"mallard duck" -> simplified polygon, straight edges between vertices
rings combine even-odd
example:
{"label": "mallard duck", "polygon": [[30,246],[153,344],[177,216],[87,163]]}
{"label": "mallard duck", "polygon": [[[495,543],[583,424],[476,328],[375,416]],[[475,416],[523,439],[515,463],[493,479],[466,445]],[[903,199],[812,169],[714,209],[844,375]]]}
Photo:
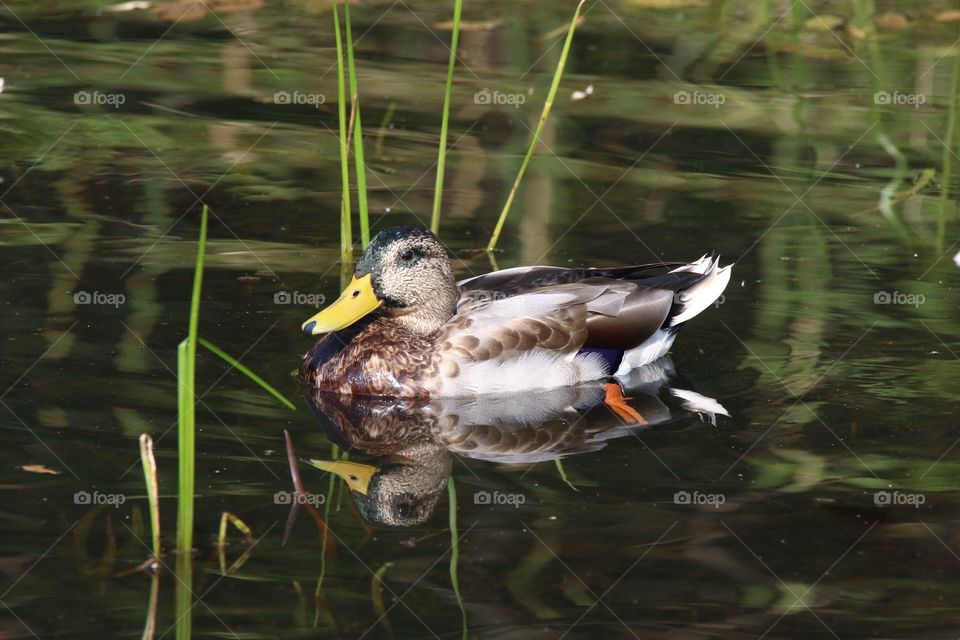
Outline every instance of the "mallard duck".
{"label": "mallard duck", "polygon": [[350,283],[334,303],[302,323],[306,336],[322,336],[302,360],[300,375],[310,387],[339,394],[402,397],[445,397],[534,391],[605,380],[651,362],[667,353],[682,325],[715,302],[729,282],[731,265],[719,268],[719,257],[712,253],[663,273],[652,272],[663,264],[605,268],[518,267],[494,272],[457,282],[446,250],[435,235],[423,228],[397,227],[379,232],[360,256]]}

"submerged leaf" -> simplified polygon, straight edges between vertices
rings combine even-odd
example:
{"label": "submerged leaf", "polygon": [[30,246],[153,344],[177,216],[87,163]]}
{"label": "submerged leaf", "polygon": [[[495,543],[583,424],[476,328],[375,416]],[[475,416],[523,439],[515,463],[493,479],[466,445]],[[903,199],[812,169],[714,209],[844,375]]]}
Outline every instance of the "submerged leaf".
{"label": "submerged leaf", "polygon": [[41,464],[35,465],[23,465],[19,467],[21,470],[32,473],[43,474],[58,475],[62,472],[55,470],[51,469]]}

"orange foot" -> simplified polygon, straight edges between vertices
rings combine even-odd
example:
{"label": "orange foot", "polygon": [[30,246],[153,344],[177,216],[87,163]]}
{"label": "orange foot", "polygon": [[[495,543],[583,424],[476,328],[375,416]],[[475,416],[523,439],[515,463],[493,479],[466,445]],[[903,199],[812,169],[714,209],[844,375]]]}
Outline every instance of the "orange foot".
{"label": "orange foot", "polygon": [[622,389],[618,383],[612,382],[605,385],[605,394],[604,403],[608,406],[622,419],[627,423],[646,424],[646,420],[634,409],[626,402],[631,399],[623,396]]}

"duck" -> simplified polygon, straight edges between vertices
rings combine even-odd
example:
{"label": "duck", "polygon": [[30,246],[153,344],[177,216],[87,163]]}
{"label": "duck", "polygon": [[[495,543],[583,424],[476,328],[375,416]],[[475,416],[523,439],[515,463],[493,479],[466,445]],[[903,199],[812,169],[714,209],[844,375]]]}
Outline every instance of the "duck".
{"label": "duck", "polygon": [[300,325],[306,336],[319,338],[302,359],[299,376],[308,389],[344,395],[410,398],[469,397],[509,393],[530,393],[579,384],[598,384],[606,388],[606,402],[624,417],[633,415],[615,379],[666,355],[683,325],[716,302],[729,283],[732,265],[721,267],[719,254],[714,251],[691,263],[659,263],[617,267],[581,268],[526,266],[501,270],[457,281],[446,248],[429,229],[401,225],[378,232],[361,254],[349,283],[337,300]]}

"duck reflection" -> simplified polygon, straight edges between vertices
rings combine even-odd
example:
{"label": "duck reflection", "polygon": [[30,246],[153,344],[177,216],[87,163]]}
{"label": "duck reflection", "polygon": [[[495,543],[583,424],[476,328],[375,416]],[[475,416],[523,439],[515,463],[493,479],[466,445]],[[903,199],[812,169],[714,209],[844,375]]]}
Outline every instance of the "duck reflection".
{"label": "duck reflection", "polygon": [[506,464],[532,464],[600,450],[610,440],[657,425],[664,426],[679,414],[694,413],[713,424],[717,415],[729,415],[721,404],[688,388],[675,374],[672,362],[667,356],[620,379],[623,393],[617,383],[560,388],[537,393],[483,397],[414,399],[347,396],[311,391],[307,398],[328,437],[352,455],[360,453],[372,458],[366,463],[329,460],[310,460],[311,465],[340,476],[348,485],[362,516],[373,525],[400,527],[414,526],[427,520],[436,507],[452,469],[454,455]]}

